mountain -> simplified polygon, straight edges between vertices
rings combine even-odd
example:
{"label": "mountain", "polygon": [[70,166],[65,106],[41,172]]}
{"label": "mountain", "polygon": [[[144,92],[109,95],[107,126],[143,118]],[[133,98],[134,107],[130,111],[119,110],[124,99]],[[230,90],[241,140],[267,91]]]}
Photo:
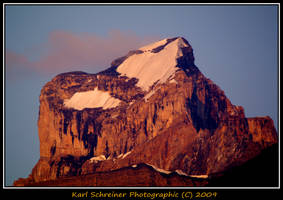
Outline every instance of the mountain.
{"label": "mountain", "polygon": [[[279,142],[271,117],[262,117],[246,118],[242,107],[233,105],[220,88],[202,74],[195,65],[192,46],[183,38],[178,37],[162,40],[130,52],[126,55],[113,61],[108,69],[96,74],[90,74],[78,71],[59,74],[44,86],[41,91],[38,124],[38,129],[40,144],[40,158],[28,178],[15,181],[14,186],[44,184],[48,185],[52,181],[60,180],[71,177],[75,179],[81,177],[95,176],[102,173],[108,177],[113,172],[126,170],[129,174],[133,166],[141,166],[142,171],[147,169],[170,174],[189,178],[207,178],[213,175],[241,165],[260,154],[263,150]],[[121,186],[130,184],[121,182]]]}

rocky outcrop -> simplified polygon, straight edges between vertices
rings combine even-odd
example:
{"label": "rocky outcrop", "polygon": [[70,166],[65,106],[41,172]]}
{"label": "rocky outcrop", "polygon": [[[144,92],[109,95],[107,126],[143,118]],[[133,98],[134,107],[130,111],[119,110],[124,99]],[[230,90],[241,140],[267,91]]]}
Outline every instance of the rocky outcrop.
{"label": "rocky outcrop", "polygon": [[[204,76],[194,64],[193,50],[187,41],[182,38],[172,38],[135,51],[131,51],[128,55],[113,61],[110,68],[97,74],[89,74],[82,72],[71,72],[58,75],[45,85],[41,92],[38,125],[40,144],[40,158],[27,181],[33,183],[57,179],[61,177],[83,175],[98,172],[106,172],[138,164],[146,163],[156,166],[161,169],[173,171],[180,170],[189,175],[207,175],[223,171],[233,166],[239,165],[256,156],[264,149],[277,142],[278,138],[272,120],[268,117],[246,118],[242,107],[233,105],[218,86]],[[152,84],[148,90],[143,87],[139,87],[143,71],[137,77],[129,77],[125,74],[118,73],[120,65],[134,56],[145,56],[144,59],[152,59],[158,54],[169,49],[174,49],[166,54],[176,52],[176,66],[163,76]],[[121,103],[117,106],[108,108],[100,107],[84,108],[79,110],[67,106],[66,101],[71,99],[75,94],[79,94],[85,98],[89,98],[89,92],[95,89],[105,93]],[[106,158],[101,160],[90,159],[101,155]],[[15,185],[23,184],[23,180],[15,183]]]}

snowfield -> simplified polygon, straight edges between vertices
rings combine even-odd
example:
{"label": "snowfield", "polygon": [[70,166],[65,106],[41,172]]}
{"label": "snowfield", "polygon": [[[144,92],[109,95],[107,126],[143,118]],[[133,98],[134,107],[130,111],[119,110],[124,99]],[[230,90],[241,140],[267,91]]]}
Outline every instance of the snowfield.
{"label": "snowfield", "polygon": [[69,108],[73,108],[77,110],[82,110],[85,108],[96,108],[101,107],[104,109],[112,108],[118,106],[120,102],[120,100],[113,97],[107,92],[98,90],[97,86],[94,90],[90,91],[82,92],[78,92],[73,95],[70,99],[66,99],[64,102],[64,106],[68,107]]}
{"label": "snowfield", "polygon": [[142,88],[144,91],[148,91],[149,89],[155,82],[162,83],[166,82],[167,79],[174,74],[177,69],[176,64],[177,66],[177,58],[183,55],[180,47],[187,47],[188,45],[184,42],[182,38],[178,38],[165,46],[162,50],[157,53],[150,52],[151,50],[157,47],[165,44],[167,40],[162,40],[156,43],[148,45],[139,49],[145,51],[140,54],[135,54],[126,59],[122,64],[117,67],[117,72],[121,73],[121,76],[126,76],[130,78],[137,78],[138,80],[137,86]]}

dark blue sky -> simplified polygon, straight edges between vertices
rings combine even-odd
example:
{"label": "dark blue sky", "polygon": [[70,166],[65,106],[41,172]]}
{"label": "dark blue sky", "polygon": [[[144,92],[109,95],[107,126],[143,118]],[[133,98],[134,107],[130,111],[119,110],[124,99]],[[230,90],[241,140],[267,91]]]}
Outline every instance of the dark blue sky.
{"label": "dark blue sky", "polygon": [[214,6],[198,6],[192,5],[168,6],[80,6],[76,5],[62,6],[50,6],[6,5],[5,13],[6,75],[5,87],[6,91],[6,127],[5,142],[6,154],[6,184],[11,185],[16,178],[27,177],[33,167],[39,158],[39,144],[37,132],[37,123],[40,91],[43,85],[58,73],[75,70],[82,70],[93,74],[108,67],[112,60],[125,54],[130,50],[159,39],[181,36],[187,39],[194,49],[195,63],[203,74],[219,85],[233,104],[244,106],[246,117],[263,116],[269,115],[277,125],[278,103],[278,72],[277,5]]}

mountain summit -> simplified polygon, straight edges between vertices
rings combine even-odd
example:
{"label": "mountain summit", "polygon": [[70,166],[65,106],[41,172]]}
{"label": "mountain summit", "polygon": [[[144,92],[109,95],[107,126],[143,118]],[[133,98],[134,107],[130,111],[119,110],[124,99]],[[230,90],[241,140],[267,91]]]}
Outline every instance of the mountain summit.
{"label": "mountain summit", "polygon": [[[108,69],[96,74],[90,74],[82,72],[71,72],[60,74],[55,77],[42,88],[40,96],[40,109],[38,121],[38,128],[40,143],[40,158],[28,179],[21,179],[15,182],[16,186],[41,185],[49,185],[51,180],[60,180],[65,177],[71,177],[75,180],[79,180],[90,174],[96,177],[103,175],[97,173],[104,173],[108,182],[98,181],[87,183],[93,186],[111,185],[115,183],[130,186],[141,181],[135,180],[135,176],[129,176],[129,181],[119,182],[109,174],[131,174],[133,169],[137,170],[134,174],[140,173],[150,174],[157,179],[146,179],[145,186],[158,185],[161,180],[163,185],[182,185],[191,186],[195,184],[190,179],[206,179],[216,174],[224,172],[232,167],[240,165],[260,154],[261,151],[278,142],[278,137],[271,118],[267,117],[246,118],[242,107],[233,105],[220,88],[204,76],[195,65],[192,47],[184,38],[177,37],[159,41],[130,52],[126,55],[113,61]],[[82,181],[74,182],[79,186],[87,185]],[[162,178],[155,173],[166,174]]]}
{"label": "mountain summit", "polygon": [[139,51],[135,54],[126,59],[118,66],[117,71],[122,75],[126,76],[130,78],[138,78],[137,86],[141,88],[147,92],[154,83],[163,83],[171,77],[173,76],[177,69],[178,58],[183,57],[185,49],[189,51],[192,49],[187,42],[182,38],[174,38],[172,39],[165,39],[155,43],[146,46],[139,49]]}

